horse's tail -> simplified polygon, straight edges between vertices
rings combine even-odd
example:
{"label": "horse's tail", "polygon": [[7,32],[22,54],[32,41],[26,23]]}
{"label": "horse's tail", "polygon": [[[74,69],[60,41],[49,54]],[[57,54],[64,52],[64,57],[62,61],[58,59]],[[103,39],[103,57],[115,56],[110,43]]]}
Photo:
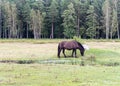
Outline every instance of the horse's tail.
{"label": "horse's tail", "polygon": [[60,47],[60,43],[58,46],[58,57],[60,57],[61,48]]}

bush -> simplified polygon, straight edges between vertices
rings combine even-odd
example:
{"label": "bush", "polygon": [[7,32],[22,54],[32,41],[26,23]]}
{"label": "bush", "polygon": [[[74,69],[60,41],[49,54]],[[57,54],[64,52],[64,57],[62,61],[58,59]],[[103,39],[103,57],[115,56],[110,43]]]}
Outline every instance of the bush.
{"label": "bush", "polygon": [[80,37],[74,36],[73,39],[81,43],[82,44],[84,44],[84,39],[83,41]]}

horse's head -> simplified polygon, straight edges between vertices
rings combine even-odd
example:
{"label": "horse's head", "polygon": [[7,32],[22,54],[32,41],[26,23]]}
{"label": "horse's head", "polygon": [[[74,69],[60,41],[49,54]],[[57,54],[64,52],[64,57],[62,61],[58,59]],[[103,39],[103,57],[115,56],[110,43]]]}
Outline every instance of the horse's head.
{"label": "horse's head", "polygon": [[84,56],[85,49],[81,50],[80,51],[81,55]]}
{"label": "horse's head", "polygon": [[77,42],[78,44],[81,55],[84,56],[85,48],[83,47],[81,43]]}

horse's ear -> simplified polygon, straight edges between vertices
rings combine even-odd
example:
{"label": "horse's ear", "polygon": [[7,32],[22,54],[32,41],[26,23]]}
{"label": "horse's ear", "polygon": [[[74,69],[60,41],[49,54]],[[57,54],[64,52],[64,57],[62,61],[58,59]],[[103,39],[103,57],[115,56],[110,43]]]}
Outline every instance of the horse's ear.
{"label": "horse's ear", "polygon": [[85,50],[89,50],[89,47],[88,46],[84,44],[83,46]]}

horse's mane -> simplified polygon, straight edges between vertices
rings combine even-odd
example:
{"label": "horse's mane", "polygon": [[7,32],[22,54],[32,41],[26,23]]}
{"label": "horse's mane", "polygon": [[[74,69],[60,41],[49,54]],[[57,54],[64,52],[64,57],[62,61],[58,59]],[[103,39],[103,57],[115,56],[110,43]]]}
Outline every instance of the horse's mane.
{"label": "horse's mane", "polygon": [[76,41],[80,47],[81,46],[84,50],[84,48],[80,42]]}

